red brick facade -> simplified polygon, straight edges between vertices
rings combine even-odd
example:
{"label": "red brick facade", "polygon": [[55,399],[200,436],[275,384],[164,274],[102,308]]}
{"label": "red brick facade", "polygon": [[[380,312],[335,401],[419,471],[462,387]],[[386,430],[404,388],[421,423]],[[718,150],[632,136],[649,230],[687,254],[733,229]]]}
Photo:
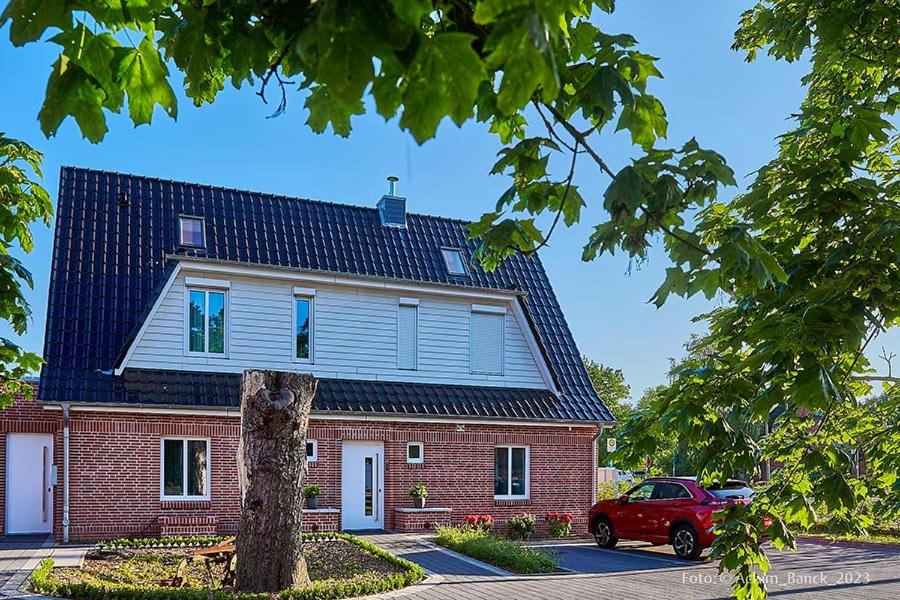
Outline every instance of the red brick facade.
{"label": "red brick facade", "polygon": [[[491,514],[500,528],[510,516],[527,511],[536,515],[541,526],[544,513],[566,511],[577,515],[573,530],[583,526],[592,498],[592,441],[597,428],[590,426],[481,425],[472,423],[417,423],[398,420],[389,422],[311,419],[309,438],[318,441],[318,461],[310,463],[308,482],[321,485],[320,509],[341,509],[341,452],[343,440],[366,440],[385,444],[384,507],[386,529],[433,527],[437,516],[408,513],[398,519],[395,508],[414,506],[408,493],[411,486],[423,482],[428,489],[427,507],[452,509],[439,520],[462,521],[467,514]],[[234,533],[238,525],[239,503],[235,459],[239,430],[239,418],[225,415],[98,412],[72,410],[70,433],[70,540],[87,540],[133,535],[157,535],[163,533]],[[201,437],[210,439],[211,491],[209,501],[160,501],[161,438],[165,436]],[[0,412],[0,437],[11,431],[55,432],[54,461],[59,466],[60,485],[56,486],[54,516],[56,536],[62,536],[62,412],[23,402]],[[500,502],[493,497],[494,446],[506,444],[524,445],[530,448],[530,499]],[[325,530],[340,527],[339,511],[308,512],[307,529]],[[424,464],[406,463],[406,443],[412,441],[424,443]],[[5,441],[0,446],[0,485],[5,484]],[[0,487],[0,512],[5,504],[4,487]]]}

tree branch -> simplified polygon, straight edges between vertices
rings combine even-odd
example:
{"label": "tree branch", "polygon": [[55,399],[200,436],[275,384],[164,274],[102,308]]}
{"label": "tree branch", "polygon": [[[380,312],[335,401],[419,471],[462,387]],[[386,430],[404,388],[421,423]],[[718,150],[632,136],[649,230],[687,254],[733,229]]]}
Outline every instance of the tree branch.
{"label": "tree branch", "polygon": [[[606,163],[592,147],[587,142],[585,133],[581,132],[570,123],[551,105],[545,103],[544,105],[560,125],[577,141],[584,147],[587,152],[598,165],[602,171],[612,178],[615,178],[615,173],[610,169]],[[594,128],[589,131],[593,132]]]}
{"label": "tree branch", "polygon": [[879,376],[861,375],[857,375],[852,377],[853,380],[862,381],[876,381],[896,383],[900,383],[900,377],[892,376]]}
{"label": "tree branch", "polygon": [[535,253],[539,250],[547,245],[551,236],[557,225],[563,213],[565,205],[571,186],[573,180],[578,153],[578,149],[579,141],[577,139],[572,149],[572,159],[569,171],[567,176],[565,189],[560,201],[560,204],[550,228],[541,243],[534,248],[524,253],[530,255]]}

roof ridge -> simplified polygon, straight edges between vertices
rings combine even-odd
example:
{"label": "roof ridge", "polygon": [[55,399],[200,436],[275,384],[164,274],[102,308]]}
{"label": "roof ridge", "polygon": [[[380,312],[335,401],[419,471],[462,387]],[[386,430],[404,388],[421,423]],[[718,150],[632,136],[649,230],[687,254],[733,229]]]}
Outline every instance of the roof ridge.
{"label": "roof ridge", "polygon": [[[378,212],[377,207],[358,204],[287,195],[248,189],[174,179],[116,171],[69,165],[60,165],[60,171],[77,171],[152,181],[187,186],[198,186],[212,190],[236,193],[245,193],[277,200],[295,201],[349,209],[359,209]],[[411,216],[468,225],[478,221],[414,212],[407,212],[407,217]]]}

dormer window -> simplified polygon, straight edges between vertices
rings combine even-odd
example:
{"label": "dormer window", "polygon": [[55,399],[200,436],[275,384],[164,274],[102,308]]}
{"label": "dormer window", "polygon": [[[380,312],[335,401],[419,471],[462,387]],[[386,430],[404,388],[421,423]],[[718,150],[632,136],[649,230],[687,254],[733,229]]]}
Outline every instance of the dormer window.
{"label": "dormer window", "polygon": [[467,274],[464,261],[460,250],[455,248],[442,248],[441,251],[448,274],[452,275],[463,276]]}
{"label": "dormer window", "polygon": [[202,217],[181,216],[179,219],[179,245],[193,247],[205,247],[205,223]]}

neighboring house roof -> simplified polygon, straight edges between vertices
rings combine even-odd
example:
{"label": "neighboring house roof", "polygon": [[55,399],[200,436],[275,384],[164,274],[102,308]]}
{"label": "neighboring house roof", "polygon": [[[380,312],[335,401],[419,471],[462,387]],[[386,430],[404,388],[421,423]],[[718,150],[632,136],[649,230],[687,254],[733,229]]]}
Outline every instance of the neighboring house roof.
{"label": "neighboring house roof", "polygon": [[471,266],[468,278],[447,275],[440,251],[441,247],[460,247],[468,260],[477,244],[468,239],[465,221],[409,213],[406,228],[383,227],[376,209],[69,167],[62,167],[40,393],[42,402],[88,402],[172,405],[237,406],[236,375],[127,369],[118,377],[113,371],[172,269],[171,255],[177,252],[177,217],[181,214],[204,216],[208,242],[202,258],[252,265],[265,265],[476,288],[522,291],[521,303],[561,395],[547,391],[491,387],[323,380],[314,410],[379,412],[505,418],[610,421],[614,419],[592,387],[567,324],[538,257],[513,256],[493,273]]}

